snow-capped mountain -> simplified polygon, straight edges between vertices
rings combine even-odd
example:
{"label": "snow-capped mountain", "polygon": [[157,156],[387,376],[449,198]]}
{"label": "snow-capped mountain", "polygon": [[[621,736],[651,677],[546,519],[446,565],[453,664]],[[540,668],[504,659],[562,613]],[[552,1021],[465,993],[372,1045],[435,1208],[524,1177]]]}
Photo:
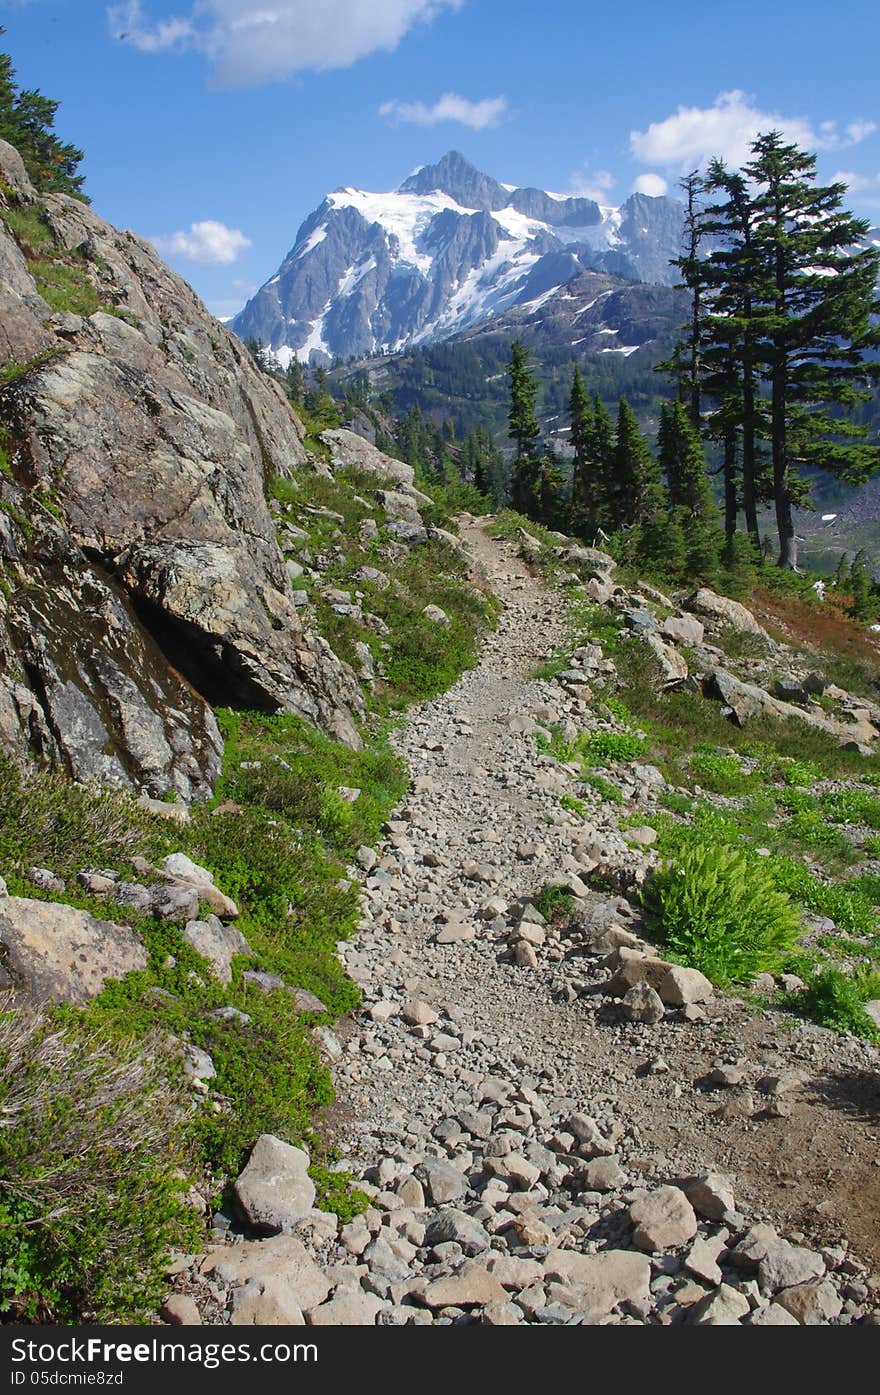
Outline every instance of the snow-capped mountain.
{"label": "snow-capped mountain", "polygon": [[634,194],[619,208],[603,207],[592,200],[503,184],[477,170],[461,155],[452,151],[435,164],[418,169],[395,191],[378,195],[349,187],[330,194],[301,227],[293,247],[280,268],[231,323],[238,336],[262,340],[285,368],[295,354],[304,361],[399,351],[418,344],[446,339],[515,305],[535,305],[588,267],[635,280],[671,285],[676,276],[668,261],[679,254],[683,211],[679,201]]}

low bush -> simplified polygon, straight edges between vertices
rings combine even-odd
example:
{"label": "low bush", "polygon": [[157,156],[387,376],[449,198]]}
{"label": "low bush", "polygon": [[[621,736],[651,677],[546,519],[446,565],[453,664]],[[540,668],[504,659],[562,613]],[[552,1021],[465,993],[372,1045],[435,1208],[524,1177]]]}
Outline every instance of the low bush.
{"label": "low bush", "polygon": [[553,920],[561,917],[570,912],[573,907],[575,899],[574,895],[570,889],[563,885],[550,883],[545,885],[534,899],[534,903],[538,911],[548,920]]}
{"label": "low bush", "polygon": [[132,1320],[153,1310],[164,1289],[163,1262],[170,1246],[186,1249],[197,1245],[201,1227],[194,1210],[184,1200],[178,1175],[181,1102],[160,1063],[161,1053],[155,1036],[137,1043],[89,1028],[73,1016],[62,1022],[6,1003],[0,1011],[0,1307],[12,1319],[58,1322]]}
{"label": "low bush", "polygon": [[880,1040],[880,1032],[864,1010],[864,1003],[871,998],[880,996],[880,973],[863,973],[847,974],[837,968],[826,967],[812,977],[805,988],[790,997],[791,1005],[818,1024],[839,1031],[845,1031],[875,1041]]}
{"label": "low bush", "polygon": [[744,983],[759,973],[775,971],[783,954],[796,943],[799,931],[799,913],[786,894],[778,890],[766,868],[749,860],[739,850],[712,843],[698,842],[686,847],[654,876],[645,892],[645,904],[655,917],[660,935],[669,953],[686,964],[696,967],[717,984]]}

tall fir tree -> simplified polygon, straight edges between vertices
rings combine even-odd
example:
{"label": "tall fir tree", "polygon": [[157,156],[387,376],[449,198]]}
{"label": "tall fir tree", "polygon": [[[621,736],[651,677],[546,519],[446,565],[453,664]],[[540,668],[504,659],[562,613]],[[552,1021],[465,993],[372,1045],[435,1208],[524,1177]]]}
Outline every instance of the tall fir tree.
{"label": "tall fir tree", "polygon": [[651,523],[663,508],[665,499],[657,465],[626,398],[620,397],[616,438],[612,461],[613,494],[611,500],[611,523],[614,528],[623,528]]}
{"label": "tall fir tree", "polygon": [[541,466],[538,449],[540,430],[537,414],[538,385],[529,368],[529,351],[517,337],[512,344],[509,366],[510,403],[508,421],[509,433],[515,443],[511,489],[511,502],[516,511],[530,518],[537,518],[540,511],[540,486]]}
{"label": "tall fir tree", "polygon": [[596,521],[596,532],[606,534],[614,528],[612,502],[615,441],[614,427],[610,415],[598,395],[594,393],[589,452],[594,464],[594,502]]}
{"label": "tall fir tree", "polygon": [[880,310],[876,289],[880,265],[880,252],[866,243],[868,223],[843,209],[844,184],[817,185],[815,156],[784,142],[781,132],[773,131],[757,137],[744,173],[752,181],[753,269],[752,314],[761,369],[769,387],[773,491],[781,567],[796,569],[797,555],[793,510],[808,497],[803,465],[814,465],[856,484],[880,467],[880,448],[867,442],[867,427],[842,412],[869,398],[868,383],[880,376],[880,366],[865,355],[880,344],[880,329],[872,319]]}
{"label": "tall fir tree", "polygon": [[597,525],[595,462],[593,457],[594,423],[592,407],[579,368],[574,366],[569,403],[570,427],[570,440],[573,451],[571,496],[569,526],[572,535],[592,541]]}

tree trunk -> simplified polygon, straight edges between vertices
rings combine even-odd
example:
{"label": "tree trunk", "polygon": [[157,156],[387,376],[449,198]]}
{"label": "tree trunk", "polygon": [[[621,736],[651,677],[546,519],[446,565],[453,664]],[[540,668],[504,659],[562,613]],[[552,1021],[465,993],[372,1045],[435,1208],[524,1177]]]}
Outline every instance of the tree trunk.
{"label": "tree trunk", "polygon": [[732,427],[725,432],[724,445],[723,478],[724,482],[724,519],[725,535],[729,543],[736,531],[737,519],[736,459],[736,433]]}
{"label": "tree trunk", "polygon": [[758,521],[755,473],[755,392],[753,367],[748,353],[743,364],[743,440],[742,455],[743,501],[747,529],[757,555],[761,557],[761,539]]}
{"label": "tree trunk", "polygon": [[779,542],[778,567],[797,571],[797,549],[792,512],[792,500],[789,486],[787,448],[786,375],[784,367],[777,367],[773,372],[771,418],[774,494],[774,501]]}

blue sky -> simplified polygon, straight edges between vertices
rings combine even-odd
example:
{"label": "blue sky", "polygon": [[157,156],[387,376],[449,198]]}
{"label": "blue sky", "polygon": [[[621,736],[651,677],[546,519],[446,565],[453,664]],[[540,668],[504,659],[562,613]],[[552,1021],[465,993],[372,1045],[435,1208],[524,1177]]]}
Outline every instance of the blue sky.
{"label": "blue sky", "polygon": [[88,190],[99,213],[158,241],[163,253],[219,314],[230,314],[277,268],[303,219],[330,189],[351,184],[377,190],[394,188],[412,169],[454,147],[501,181],[598,195],[604,203],[621,202],[633,188],[674,191],[679,174],[717,152],[735,164],[755,129],[780,124],[793,140],[819,152],[821,177],[848,176],[851,206],[880,223],[880,87],[876,78],[880,5],[806,0],[684,0],[594,4],[587,0],[280,0],[0,0],[0,21],[21,82],[62,101],[58,131],[85,149]]}

